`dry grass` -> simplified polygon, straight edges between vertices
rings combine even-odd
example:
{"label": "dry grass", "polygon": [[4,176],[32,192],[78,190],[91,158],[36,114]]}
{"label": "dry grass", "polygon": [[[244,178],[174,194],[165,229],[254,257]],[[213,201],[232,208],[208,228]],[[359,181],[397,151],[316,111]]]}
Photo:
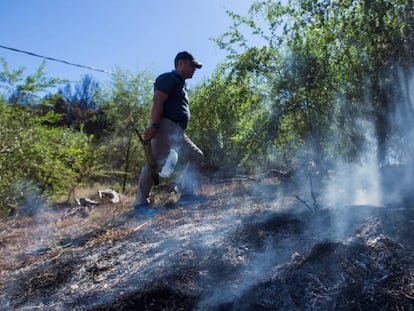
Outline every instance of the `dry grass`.
{"label": "dry grass", "polygon": [[[57,305],[64,294],[68,302],[86,309],[104,293],[114,301],[101,302],[103,309],[126,309],[145,305],[148,310],[192,310],[203,295],[219,298],[231,286],[244,288],[244,294],[231,301],[216,301],[214,306],[223,310],[250,302],[262,306],[273,306],[275,310],[285,310],[278,299],[289,297],[288,305],[313,306],[328,306],[335,299],[346,307],[358,297],[360,303],[373,304],[365,298],[377,298],[378,293],[387,293],[377,303],[394,295],[400,310],[413,310],[404,308],[414,295],[411,253],[413,230],[401,224],[413,222],[414,212],[405,211],[408,221],[395,211],[382,210],[376,214],[378,221],[366,222],[361,228],[357,214],[362,208],[358,206],[349,214],[357,218],[348,221],[361,230],[351,232],[353,242],[324,240],[333,236],[338,215],[326,214],[293,213],[296,200],[294,194],[278,197],[278,180],[271,179],[256,181],[241,179],[203,186],[202,194],[209,196],[206,202],[184,207],[178,204],[161,207],[162,213],[147,218],[133,217],[129,214],[134,197],[127,197],[119,204],[103,204],[89,208],[70,205],[60,205],[54,208],[38,210],[34,216],[21,216],[0,223],[0,299],[6,297],[12,306],[27,306],[40,301],[49,307],[49,300]],[[177,195],[164,185],[156,189],[153,199],[156,205],[164,205],[177,199]],[[89,188],[80,193],[90,198],[98,188]],[[390,277],[393,285],[383,283],[377,272],[382,276]],[[362,293],[363,286],[376,292]],[[394,235],[384,236],[386,230]],[[11,286],[15,282],[19,282],[19,286]],[[293,261],[292,254],[298,254]],[[344,300],[337,298],[340,293]]]}
{"label": "dry grass", "polygon": [[[58,207],[38,210],[34,216],[22,216],[6,220],[0,223],[0,266],[1,274],[23,267],[31,263],[30,254],[34,258],[39,255],[43,255],[57,249],[64,247],[72,241],[88,232],[98,231],[105,227],[109,220],[116,218],[128,212],[130,200],[127,200],[119,204],[109,204],[101,205],[91,208],[67,205]],[[115,240],[123,238],[128,232],[129,228],[113,229],[103,230],[96,242],[108,240]],[[23,262],[20,258],[26,258]],[[84,191],[85,194],[90,192]]]}
{"label": "dry grass", "polygon": [[[55,256],[57,251],[65,247],[72,246],[77,239],[90,233],[90,236],[86,236],[87,241],[83,241],[88,248],[101,243],[111,243],[121,240],[142,229],[145,225],[127,221],[111,225],[112,220],[121,218],[129,213],[135,197],[131,196],[123,196],[120,204],[104,204],[87,208],[63,202],[68,198],[62,198],[60,202],[54,207],[38,210],[34,216],[21,216],[0,222],[0,278],[7,272],[22,268],[37,260],[37,256]],[[165,213],[156,216],[159,226],[166,228],[176,225],[184,213],[179,209],[172,209]],[[165,191],[168,186],[161,186],[153,197],[155,206],[166,204],[173,205],[178,199],[177,193]],[[104,185],[96,184],[90,187],[76,189],[75,193],[77,198],[83,197],[98,200],[98,190],[110,189]],[[203,190],[208,196],[217,194],[216,188],[207,186]],[[194,221],[199,221],[201,217],[195,217]]]}
{"label": "dry grass", "polygon": [[[60,202],[53,207],[39,210],[32,216],[21,216],[0,222],[0,285],[3,274],[26,267],[37,261],[58,256],[64,249],[79,246],[91,248],[104,243],[113,243],[124,239],[146,228],[148,224],[144,222],[136,222],[126,216],[131,210],[131,206],[135,198],[131,196],[122,196],[122,202],[118,204],[103,204],[86,208],[65,202],[67,197],[62,198]],[[153,217],[155,226],[158,230],[167,232],[183,224],[191,223],[195,226],[203,221],[204,215],[203,209],[197,210],[189,214],[176,206],[179,196],[170,185],[162,184],[154,189],[152,197],[153,205],[162,208],[163,212]],[[249,190],[252,180],[246,177],[217,184],[208,184],[203,186],[201,193],[215,200],[208,201],[208,212],[219,211],[229,204],[234,197],[249,196]],[[98,190],[110,189],[110,187],[100,184],[96,184],[89,187],[76,189],[75,194],[77,198],[83,197],[98,200]],[[260,200],[248,207],[250,213],[260,212],[264,205]],[[276,184],[275,180],[271,180],[270,183]]]}

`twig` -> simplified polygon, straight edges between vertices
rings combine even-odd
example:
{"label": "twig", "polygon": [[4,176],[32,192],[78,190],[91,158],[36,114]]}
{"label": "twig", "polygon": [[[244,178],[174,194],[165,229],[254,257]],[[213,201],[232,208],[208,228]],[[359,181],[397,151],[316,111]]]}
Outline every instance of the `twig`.
{"label": "twig", "polygon": [[135,232],[139,230],[147,224],[149,223],[147,222],[149,221],[145,222],[138,226],[133,230]]}
{"label": "twig", "polygon": [[303,200],[298,196],[295,196],[297,200],[298,200],[302,203],[312,212],[314,212],[313,208],[307,204],[307,202]]}

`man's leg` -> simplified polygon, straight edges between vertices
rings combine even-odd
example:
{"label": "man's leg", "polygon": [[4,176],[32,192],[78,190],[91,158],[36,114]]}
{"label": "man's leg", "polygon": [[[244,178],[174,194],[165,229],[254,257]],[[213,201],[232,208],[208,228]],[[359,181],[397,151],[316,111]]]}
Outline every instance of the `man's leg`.
{"label": "man's leg", "polygon": [[[174,132],[174,128],[176,125],[167,119],[162,119],[160,127],[158,132],[154,139],[151,140],[151,147],[154,158],[156,161],[158,166],[158,170],[160,170],[164,164],[169,152],[171,144],[171,136]],[[138,183],[138,191],[136,196],[136,200],[134,205],[147,204],[152,186],[154,185],[154,181],[152,177],[151,170],[147,163],[143,168],[140,175]]]}
{"label": "man's leg", "polygon": [[149,203],[148,200],[149,194],[154,183],[151,172],[151,169],[148,163],[146,163],[141,171],[141,172],[138,183],[138,191],[136,196],[136,200],[134,204],[135,206],[144,205]]}

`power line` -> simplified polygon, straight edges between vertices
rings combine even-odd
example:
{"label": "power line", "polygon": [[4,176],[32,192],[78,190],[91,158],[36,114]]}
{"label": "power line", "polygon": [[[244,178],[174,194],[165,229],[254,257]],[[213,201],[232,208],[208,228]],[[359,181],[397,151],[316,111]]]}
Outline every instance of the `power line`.
{"label": "power line", "polygon": [[14,48],[4,46],[0,45],[0,48],[22,53],[41,58],[46,59],[53,61],[60,62],[65,64],[79,67],[84,68],[95,71],[104,72],[102,73],[112,74],[112,72],[111,71],[102,69],[96,68],[89,66],[82,65],[70,62],[63,60],[58,59],[46,56],[44,56],[34,53]]}

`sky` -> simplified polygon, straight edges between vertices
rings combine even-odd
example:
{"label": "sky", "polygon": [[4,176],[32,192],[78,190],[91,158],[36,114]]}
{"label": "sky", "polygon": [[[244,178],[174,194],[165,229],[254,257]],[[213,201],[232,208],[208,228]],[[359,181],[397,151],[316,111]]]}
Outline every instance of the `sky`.
{"label": "sky", "polygon": [[[186,50],[193,54],[197,60],[203,63],[203,68],[197,71],[192,79],[187,81],[190,87],[210,77],[219,62],[225,59],[226,53],[218,48],[211,39],[228,31],[232,21],[226,10],[245,16],[254,0],[67,0],[0,0],[0,45],[99,69],[110,70],[119,67],[132,73],[143,71],[156,75],[173,69],[173,59],[178,52]],[[80,80],[85,75],[91,75],[101,82],[109,81],[110,74],[93,71],[87,69],[47,60],[45,70],[47,76],[60,78],[75,82]],[[25,68],[25,74],[33,74],[44,59],[0,48],[0,56],[6,60],[10,69]]]}

